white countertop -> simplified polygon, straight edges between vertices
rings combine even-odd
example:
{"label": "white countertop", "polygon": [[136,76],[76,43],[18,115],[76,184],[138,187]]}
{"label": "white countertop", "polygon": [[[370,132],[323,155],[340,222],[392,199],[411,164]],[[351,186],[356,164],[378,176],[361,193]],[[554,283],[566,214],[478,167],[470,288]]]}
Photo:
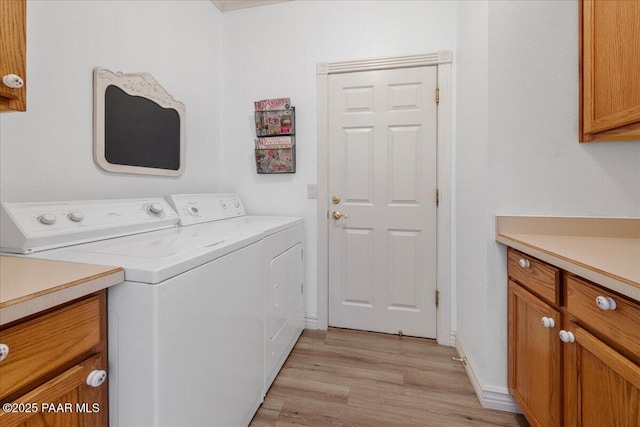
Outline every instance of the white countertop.
{"label": "white countertop", "polygon": [[527,217],[521,216],[498,216],[496,224],[496,240],[506,245],[587,279],[600,285],[634,299],[640,301],[640,219],[598,218]]}
{"label": "white countertop", "polygon": [[7,256],[0,256],[0,326],[5,324],[84,296],[124,281],[124,271],[119,267],[113,267],[58,261],[54,261]]}

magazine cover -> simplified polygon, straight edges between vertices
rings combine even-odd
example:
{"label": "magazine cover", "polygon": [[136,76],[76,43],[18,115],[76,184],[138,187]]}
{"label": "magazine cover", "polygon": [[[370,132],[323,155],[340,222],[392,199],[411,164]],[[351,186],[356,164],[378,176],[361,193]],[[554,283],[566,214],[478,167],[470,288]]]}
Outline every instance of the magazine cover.
{"label": "magazine cover", "polygon": [[268,149],[256,149],[255,151],[257,171],[260,174],[289,173],[295,173],[295,147],[290,148]]}
{"label": "magazine cover", "polygon": [[256,131],[257,136],[262,136],[288,134],[295,134],[295,128],[294,122],[295,112],[295,108],[292,107],[288,110],[256,111],[255,113]]}
{"label": "magazine cover", "polygon": [[290,98],[280,98],[276,99],[267,99],[254,102],[254,109],[257,111],[284,110],[288,110],[290,108],[291,104]]}
{"label": "magazine cover", "polygon": [[261,137],[256,139],[255,148],[258,149],[270,149],[287,148],[291,148],[295,143],[294,136],[276,136],[274,137]]}

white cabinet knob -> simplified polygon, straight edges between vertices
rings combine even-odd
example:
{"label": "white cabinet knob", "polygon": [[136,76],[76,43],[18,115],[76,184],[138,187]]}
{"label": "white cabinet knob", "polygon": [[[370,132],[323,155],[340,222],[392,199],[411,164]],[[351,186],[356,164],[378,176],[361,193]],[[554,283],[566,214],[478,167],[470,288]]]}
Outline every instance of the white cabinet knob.
{"label": "white cabinet knob", "polygon": [[567,343],[571,343],[575,342],[575,337],[573,333],[569,331],[563,330],[562,329],[559,333],[560,340],[563,342]]}
{"label": "white cabinet knob", "polygon": [[531,265],[529,260],[522,258],[519,261],[519,263],[520,267],[525,268],[529,268],[530,266]]}
{"label": "white cabinet knob", "polygon": [[86,380],[87,385],[91,386],[92,387],[98,387],[103,384],[107,377],[107,375],[106,371],[102,370],[93,370],[88,376]]}
{"label": "white cabinet knob", "polygon": [[56,221],[56,216],[53,214],[49,213],[45,213],[45,214],[40,215],[37,219],[39,222],[45,225],[51,225],[55,223]]}
{"label": "white cabinet knob", "polygon": [[8,355],[9,351],[9,347],[5,344],[0,344],[0,362],[4,360]]}
{"label": "white cabinet knob", "polygon": [[542,317],[541,321],[543,326],[546,328],[554,328],[555,326],[555,322],[553,318],[546,317]]}
{"label": "white cabinet knob", "polygon": [[596,303],[598,307],[602,310],[614,310],[618,307],[617,306],[616,302],[611,297],[603,296],[600,296],[596,297]]}
{"label": "white cabinet knob", "polygon": [[23,79],[19,76],[15,74],[8,74],[4,76],[3,75],[2,81],[6,86],[10,88],[15,89],[21,88],[24,84],[24,83]]}

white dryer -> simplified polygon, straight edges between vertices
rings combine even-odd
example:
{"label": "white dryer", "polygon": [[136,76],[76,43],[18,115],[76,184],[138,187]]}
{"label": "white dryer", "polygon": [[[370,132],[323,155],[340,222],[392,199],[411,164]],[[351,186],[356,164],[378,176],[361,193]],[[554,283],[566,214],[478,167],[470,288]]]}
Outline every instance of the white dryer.
{"label": "white dryer", "polygon": [[179,194],[164,197],[180,216],[179,226],[188,226],[210,211],[226,212],[224,220],[218,221],[218,227],[227,231],[244,232],[261,232],[263,236],[263,261],[261,267],[265,290],[264,311],[265,315],[264,334],[265,365],[264,372],[264,394],[268,390],[283,365],[304,328],[304,218],[294,217],[262,216],[247,215],[238,194]]}
{"label": "white dryer", "polygon": [[122,266],[125,271],[125,282],[108,289],[108,330],[110,426],[247,426],[263,399],[263,375],[264,291],[262,271],[252,266],[262,265],[263,249],[262,233],[258,232],[223,229],[202,219],[200,224],[189,228],[176,227],[178,217],[162,199],[36,203],[2,203],[2,251],[30,253],[29,257],[107,265]]}

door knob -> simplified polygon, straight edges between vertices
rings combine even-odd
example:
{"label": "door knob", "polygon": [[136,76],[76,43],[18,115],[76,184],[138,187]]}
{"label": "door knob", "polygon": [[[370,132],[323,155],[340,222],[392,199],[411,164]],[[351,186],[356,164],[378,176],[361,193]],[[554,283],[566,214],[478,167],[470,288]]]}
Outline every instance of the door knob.
{"label": "door knob", "polygon": [[337,211],[333,211],[332,216],[333,219],[336,220],[340,220],[338,219],[343,218],[347,219],[349,217],[345,214],[343,214]]}

